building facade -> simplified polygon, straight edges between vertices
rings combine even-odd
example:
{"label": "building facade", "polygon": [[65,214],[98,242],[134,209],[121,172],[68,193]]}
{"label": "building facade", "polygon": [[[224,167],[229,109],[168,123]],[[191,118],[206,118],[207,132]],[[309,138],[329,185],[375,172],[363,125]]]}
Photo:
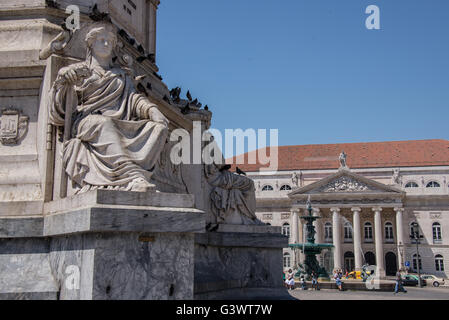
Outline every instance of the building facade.
{"label": "building facade", "polygon": [[[332,243],[334,248],[321,254],[318,261],[329,271],[338,268],[349,271],[359,269],[365,264],[376,265],[381,276],[393,276],[398,269],[408,269],[413,272],[420,266],[422,272],[447,278],[449,264],[449,141],[444,140],[410,141],[321,145],[287,146],[278,148],[279,166],[277,172],[261,171],[262,166],[258,164],[247,164],[237,165],[255,180],[258,218],[268,224],[282,227],[282,232],[289,237],[289,244],[304,243],[303,221],[300,217],[305,214],[306,199],[310,196],[316,214],[322,218],[316,221],[317,243]],[[283,252],[285,269],[297,267],[303,258],[300,251],[287,248]],[[414,221],[418,223],[422,237],[417,250],[416,241],[410,238],[411,226]],[[338,158],[343,150],[347,158]]]}

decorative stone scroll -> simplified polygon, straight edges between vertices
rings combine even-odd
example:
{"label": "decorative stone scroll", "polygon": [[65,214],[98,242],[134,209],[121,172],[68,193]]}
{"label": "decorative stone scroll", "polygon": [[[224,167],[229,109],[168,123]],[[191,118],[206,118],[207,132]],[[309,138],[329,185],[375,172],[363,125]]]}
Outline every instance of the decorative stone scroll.
{"label": "decorative stone scroll", "polygon": [[364,191],[371,190],[369,186],[359,181],[357,181],[348,177],[341,177],[327,184],[319,189],[319,191],[326,192],[343,192]]}
{"label": "decorative stone scroll", "polygon": [[28,127],[29,117],[27,116],[21,115],[21,111],[13,108],[9,108],[1,111],[0,122],[0,142],[4,145],[12,145],[17,144],[20,139],[27,133]]}
{"label": "decorative stone scroll", "polygon": [[440,219],[441,217],[441,213],[439,212],[430,212],[429,215],[430,219]]}
{"label": "decorative stone scroll", "polygon": [[290,217],[290,213],[282,213],[281,215],[281,219],[289,219]]}

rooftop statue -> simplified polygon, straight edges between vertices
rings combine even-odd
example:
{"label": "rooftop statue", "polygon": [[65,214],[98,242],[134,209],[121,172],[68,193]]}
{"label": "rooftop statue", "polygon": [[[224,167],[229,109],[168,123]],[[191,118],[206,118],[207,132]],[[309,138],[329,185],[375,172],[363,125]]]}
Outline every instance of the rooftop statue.
{"label": "rooftop statue", "polygon": [[69,127],[69,135],[64,144],[63,153],[63,165],[67,174],[78,193],[99,188],[139,191],[145,191],[154,187],[149,181],[155,164],[166,141],[168,130],[168,121],[155,104],[151,103],[145,96],[137,92],[133,82],[133,78],[125,67],[113,63],[113,53],[117,44],[117,39],[114,27],[110,23],[103,22],[92,25],[85,38],[87,45],[87,52],[85,61],[61,68],[50,92],[49,118],[52,125]]}
{"label": "rooftop statue", "polygon": [[340,167],[343,168],[347,168],[347,164],[346,162],[347,156],[345,152],[343,150],[342,153],[340,153],[339,159],[340,163]]}

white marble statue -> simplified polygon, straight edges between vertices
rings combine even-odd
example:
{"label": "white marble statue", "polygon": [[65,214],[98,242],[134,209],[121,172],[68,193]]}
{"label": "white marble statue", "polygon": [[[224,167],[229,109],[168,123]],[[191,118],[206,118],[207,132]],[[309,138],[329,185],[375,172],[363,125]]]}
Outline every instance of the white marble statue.
{"label": "white marble statue", "polygon": [[294,186],[298,187],[302,187],[302,171],[297,171],[299,172],[293,172],[291,179],[292,182]]}
{"label": "white marble statue", "polygon": [[340,168],[347,168],[347,164],[346,159],[347,161],[347,156],[345,152],[343,150],[342,153],[341,152],[339,158],[340,164]]}
{"label": "white marble statue", "polygon": [[400,184],[400,170],[398,169],[394,169],[393,172],[392,179],[391,183],[394,184]]}
{"label": "white marble statue", "polygon": [[210,164],[205,166],[205,173],[207,181],[212,187],[212,191],[210,195],[211,203],[211,209],[217,219],[217,223],[240,224],[262,224],[255,215],[256,207],[255,188],[253,180],[245,176],[236,174],[226,170],[221,170],[225,165]]}
{"label": "white marble statue", "polygon": [[[52,87],[50,95],[49,116],[51,123],[56,126],[71,126],[71,134],[64,144],[63,155],[63,162],[66,172],[77,192],[83,192],[91,189],[104,188],[137,191],[145,191],[154,186],[149,183],[153,168],[166,141],[168,130],[168,121],[158,109],[157,105],[153,104],[143,95],[136,91],[129,71],[113,63],[112,58],[117,39],[114,27],[108,23],[95,23],[86,35],[87,53],[85,61],[60,69],[57,78]],[[73,120],[67,123],[68,111]]]}

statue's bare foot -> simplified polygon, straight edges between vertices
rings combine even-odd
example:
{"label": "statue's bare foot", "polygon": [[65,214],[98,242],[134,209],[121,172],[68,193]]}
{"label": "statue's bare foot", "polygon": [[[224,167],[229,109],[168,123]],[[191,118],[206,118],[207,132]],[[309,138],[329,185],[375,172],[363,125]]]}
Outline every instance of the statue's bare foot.
{"label": "statue's bare foot", "polygon": [[156,189],[155,188],[155,185],[152,184],[142,178],[135,178],[130,184],[130,191],[137,192],[145,192]]}

